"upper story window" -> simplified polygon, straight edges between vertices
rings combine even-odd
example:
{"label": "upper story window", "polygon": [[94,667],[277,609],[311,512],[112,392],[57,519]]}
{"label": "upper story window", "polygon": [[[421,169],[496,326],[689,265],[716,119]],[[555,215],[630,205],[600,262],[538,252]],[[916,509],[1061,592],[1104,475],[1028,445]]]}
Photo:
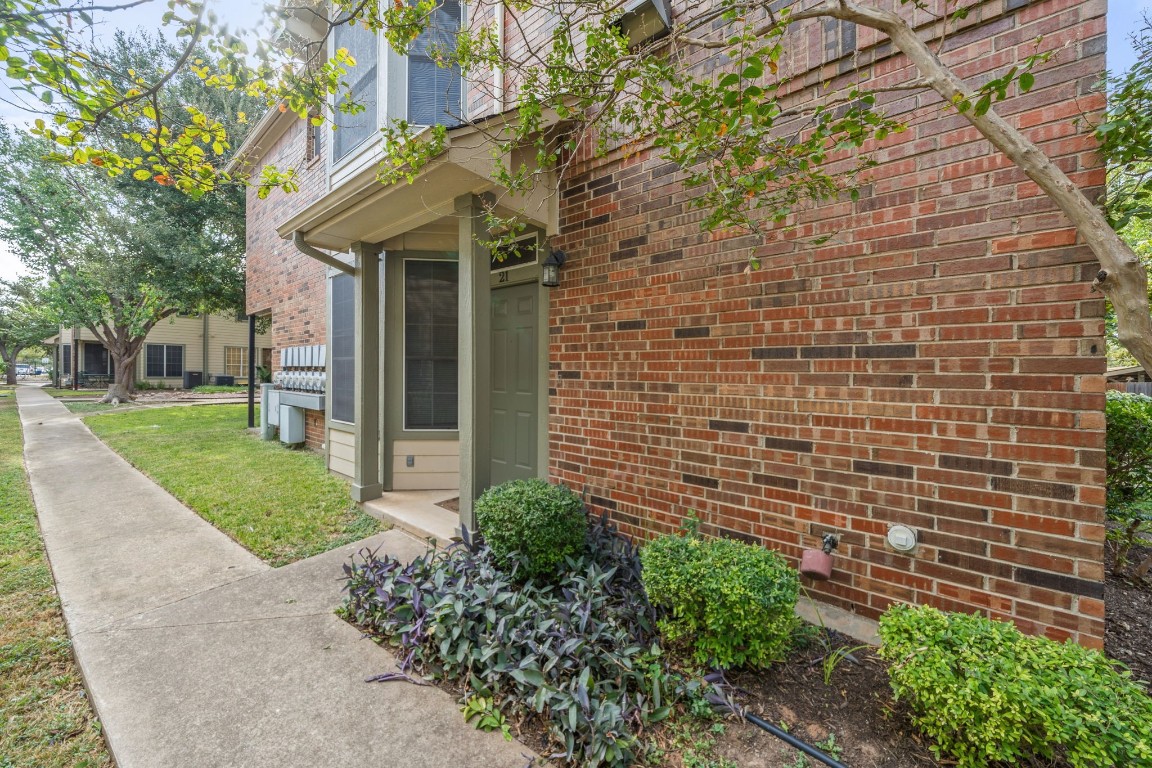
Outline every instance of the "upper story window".
{"label": "upper story window", "polygon": [[[334,29],[333,49],[346,48],[356,62],[344,78],[348,87],[336,103],[335,117],[338,127],[332,136],[332,162],[341,161],[372,137],[389,121],[406,120],[413,125],[452,125],[459,122],[462,111],[462,80],[458,67],[440,67],[435,59],[439,53],[452,50],[462,22],[462,0],[441,0],[426,29],[410,46],[408,56],[400,56],[391,51],[384,36],[354,24],[342,24]],[[340,111],[349,100],[363,106],[364,110],[353,114]]]}
{"label": "upper story window", "polygon": [[[380,41],[376,33],[353,22],[335,27],[333,38],[336,49],[346,48],[357,64],[346,74],[348,90],[341,94],[336,105],[336,120],[339,126],[333,137],[333,159],[338,160],[349,154],[350,150],[375,134],[379,127],[377,104],[378,96],[378,57]],[[348,114],[341,109],[350,101],[363,107],[362,111]]]}

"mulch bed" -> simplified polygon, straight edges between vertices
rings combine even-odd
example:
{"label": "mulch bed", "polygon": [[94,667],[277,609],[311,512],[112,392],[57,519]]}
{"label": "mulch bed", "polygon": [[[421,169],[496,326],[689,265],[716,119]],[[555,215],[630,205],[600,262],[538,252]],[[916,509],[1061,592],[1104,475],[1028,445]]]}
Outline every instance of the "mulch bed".
{"label": "mulch bed", "polygon": [[[825,685],[823,667],[824,647],[818,644],[781,665],[764,672],[743,672],[730,675],[728,680],[738,689],[737,701],[750,712],[809,743],[825,742],[831,733],[842,751],[838,759],[852,768],[911,768],[938,765],[911,726],[905,707],[892,701],[885,663],[868,649],[852,653],[857,662],[842,660],[832,672],[829,685]],[[732,718],[715,751],[743,768],[774,768],[794,765],[800,753],[764,731],[744,721]],[[828,631],[830,647],[858,645],[853,639]]]}
{"label": "mulch bed", "polygon": [[[1152,688],[1152,584],[1147,581],[1140,583],[1109,573],[1105,585],[1105,650],[1109,656],[1125,663],[1131,668],[1135,678],[1142,680]],[[1130,555],[1130,562],[1137,562],[1148,554],[1151,547],[1134,547]],[[1108,565],[1111,566],[1112,552],[1109,545]]]}

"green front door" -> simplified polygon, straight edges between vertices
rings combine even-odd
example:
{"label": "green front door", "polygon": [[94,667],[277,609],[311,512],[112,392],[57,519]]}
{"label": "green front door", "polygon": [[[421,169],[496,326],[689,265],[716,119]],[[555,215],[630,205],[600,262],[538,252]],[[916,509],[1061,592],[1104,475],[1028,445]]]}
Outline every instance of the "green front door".
{"label": "green front door", "polygon": [[537,343],[537,305],[539,288],[536,282],[493,290],[491,296],[492,372],[491,415],[491,483],[495,485],[510,480],[537,477],[538,388],[539,366]]}

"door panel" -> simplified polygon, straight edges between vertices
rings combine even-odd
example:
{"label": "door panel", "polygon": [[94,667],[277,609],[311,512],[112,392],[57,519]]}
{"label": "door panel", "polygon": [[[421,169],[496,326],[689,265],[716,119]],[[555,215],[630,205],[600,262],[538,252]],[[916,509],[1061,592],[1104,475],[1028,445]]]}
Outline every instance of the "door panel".
{"label": "door panel", "polygon": [[527,479],[537,476],[538,390],[539,361],[537,351],[537,315],[538,285],[533,283],[494,290],[491,297],[492,311],[492,381],[491,404],[491,481],[493,485],[513,479]]}

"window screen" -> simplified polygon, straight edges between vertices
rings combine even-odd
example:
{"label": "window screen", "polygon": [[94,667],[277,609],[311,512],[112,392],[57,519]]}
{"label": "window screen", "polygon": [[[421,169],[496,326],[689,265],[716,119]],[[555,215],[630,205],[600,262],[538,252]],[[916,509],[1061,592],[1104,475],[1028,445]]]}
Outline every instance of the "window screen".
{"label": "window screen", "polygon": [[429,26],[409,47],[408,58],[408,122],[417,125],[458,124],[461,111],[461,74],[458,66],[442,67],[436,63],[436,57],[455,48],[455,40],[461,24],[461,5],[459,0],[445,0],[433,13]]}
{"label": "window screen", "polygon": [[[357,63],[349,68],[342,81],[348,86],[338,96],[335,118],[338,128],[333,134],[333,149],[334,159],[341,159],[354,148],[376,133],[379,124],[377,109],[378,42],[376,33],[355,23],[337,25],[334,31],[334,44],[337,49],[345,48]],[[364,110],[354,113],[343,112],[341,108],[351,103],[361,105]]]}
{"label": "window screen", "polygon": [[332,340],[330,371],[331,412],[333,420],[354,423],[355,391],[355,341],[354,337],[355,315],[355,279],[353,275],[341,274],[332,278],[331,334]]}
{"label": "window screen", "polygon": [[145,349],[146,367],[146,378],[174,378],[183,376],[183,347],[178,345],[147,344]]}
{"label": "window screen", "polygon": [[454,430],[458,428],[457,401],[458,313],[458,263],[449,261],[405,261],[405,430]]}
{"label": "window screen", "polygon": [[62,347],[62,359],[61,370],[63,375],[70,375],[72,371],[72,348],[70,344],[64,344]]}
{"label": "window screen", "polygon": [[100,343],[83,343],[82,368],[81,373],[101,375],[111,374],[110,359],[107,349]]}

